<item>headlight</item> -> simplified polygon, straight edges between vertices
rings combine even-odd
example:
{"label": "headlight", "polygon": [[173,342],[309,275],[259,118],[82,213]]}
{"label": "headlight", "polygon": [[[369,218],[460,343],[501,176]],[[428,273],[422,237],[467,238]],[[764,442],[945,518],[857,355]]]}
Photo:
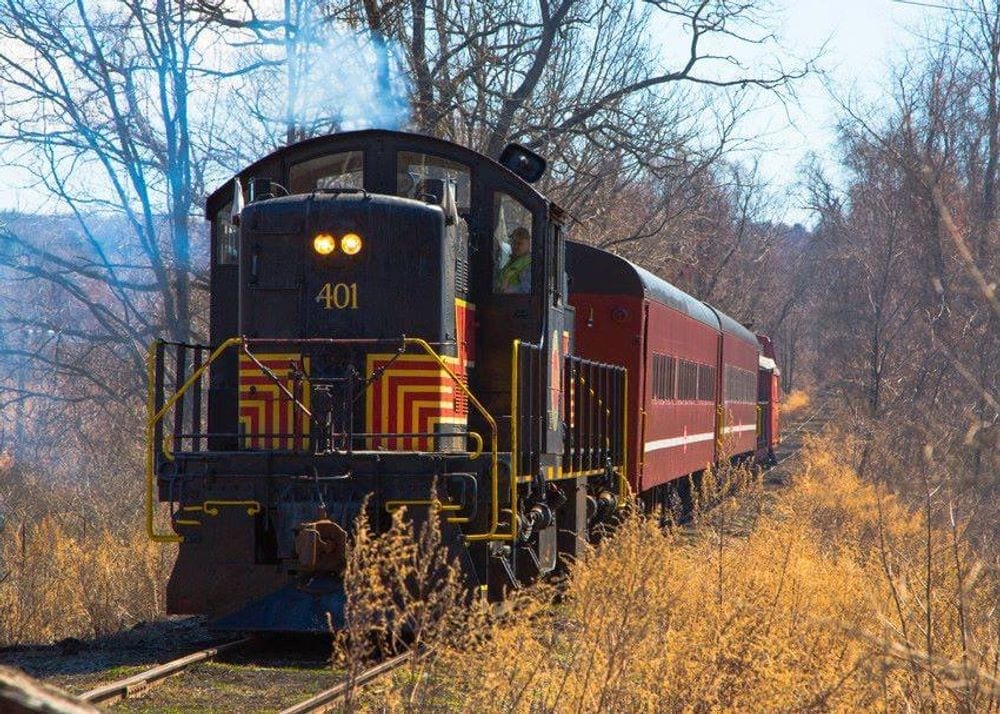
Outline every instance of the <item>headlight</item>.
{"label": "headlight", "polygon": [[354,233],[347,233],[341,240],[341,248],[344,253],[348,255],[356,255],[362,248],[363,243],[361,237]]}
{"label": "headlight", "polygon": [[317,254],[325,256],[330,254],[336,250],[336,240],[332,235],[325,233],[321,233],[316,235],[313,241],[313,248]]}

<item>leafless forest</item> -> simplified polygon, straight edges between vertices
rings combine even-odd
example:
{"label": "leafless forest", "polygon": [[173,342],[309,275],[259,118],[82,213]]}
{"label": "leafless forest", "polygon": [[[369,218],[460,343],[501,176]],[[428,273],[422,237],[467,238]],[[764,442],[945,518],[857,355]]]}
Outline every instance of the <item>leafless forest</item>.
{"label": "leafless forest", "polygon": [[[0,215],[0,644],[99,634],[157,616],[171,553],[144,542],[140,527],[146,346],[157,337],[206,342],[207,253],[203,198],[238,168],[286,142],[344,129],[378,126],[435,134],[495,155],[513,139],[548,157],[551,169],[542,187],[574,216],[573,237],[620,253],[774,338],[786,391],[832,395],[839,413],[832,436],[812,463],[856,476],[866,516],[823,513],[827,538],[892,519],[901,564],[926,552],[925,578],[910,582],[906,597],[923,619],[898,606],[902,564],[851,571],[849,582],[824,569],[821,582],[850,584],[885,578],[868,593],[887,614],[857,649],[899,646],[911,676],[885,704],[997,709],[998,688],[988,700],[974,698],[971,670],[996,683],[998,578],[1000,524],[1000,299],[996,290],[1000,221],[1000,3],[984,0],[929,15],[918,49],[887,72],[878,102],[863,102],[831,84],[840,105],[836,171],[818,161],[802,167],[801,182],[814,222],[791,227],[775,219],[787,198],[760,179],[748,117],[761,107],[795,103],[800,82],[822,80],[825,60],[775,38],[767,4],[721,0],[436,0],[339,2],[335,0],[108,0],[101,2],[2,0],[0,4],[0,150],[39,197],[37,208]],[[822,665],[831,690],[865,669],[852,656]],[[834,621],[851,608],[839,601],[816,606]],[[802,671],[805,648],[782,661],[782,672]],[[580,705],[598,707],[606,701],[580,683]],[[688,639],[711,629],[692,609]],[[694,577],[698,568],[675,554],[669,567]],[[642,559],[641,528],[622,538]],[[943,682],[957,679],[967,688],[951,699]],[[820,479],[815,498],[844,486]],[[786,552],[757,551],[762,563],[790,556]],[[932,553],[952,560],[940,573],[931,566]],[[881,702],[867,689],[850,703]],[[671,660],[672,677],[696,676]]]}

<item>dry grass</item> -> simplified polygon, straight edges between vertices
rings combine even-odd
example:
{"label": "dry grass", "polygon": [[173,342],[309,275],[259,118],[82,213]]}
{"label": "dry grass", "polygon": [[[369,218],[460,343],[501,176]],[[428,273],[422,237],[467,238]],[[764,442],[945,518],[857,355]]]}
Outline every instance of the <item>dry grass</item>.
{"label": "dry grass", "polygon": [[27,642],[42,643],[69,637],[83,638],[111,633],[140,621],[154,619],[163,615],[163,587],[171,565],[172,551],[149,541],[139,528],[127,535],[117,535],[106,529],[74,534],[72,525],[51,514],[32,524],[7,523],[0,533],[0,646]]}
{"label": "dry grass", "polygon": [[916,513],[857,477],[828,440],[808,443],[795,485],[767,509],[758,508],[759,489],[751,483],[751,523],[731,528],[748,509],[740,499],[703,513],[695,529],[660,529],[657,518],[632,518],[616,534],[572,567],[571,580],[558,602],[547,591],[515,597],[513,612],[501,620],[488,620],[478,608],[469,623],[489,637],[474,637],[454,614],[412,666],[363,705],[374,710],[563,712],[568,711],[996,711],[1000,700],[998,682],[997,577],[963,544],[960,525],[942,531],[928,526],[926,514]]}
{"label": "dry grass", "polygon": [[[377,537],[361,522],[348,568],[348,628],[337,637],[337,652],[349,672],[357,672],[377,653],[414,645],[420,650],[405,669],[373,691],[352,698],[348,707],[361,710],[562,712],[567,711],[999,711],[998,571],[966,545],[963,524],[933,491],[917,511],[857,475],[849,465],[856,455],[850,438],[830,437],[807,441],[790,489],[766,495],[756,474],[738,469],[706,476],[694,499],[700,506],[692,525],[662,529],[656,514],[628,519],[615,534],[571,566],[570,580],[558,594],[548,585],[512,596],[507,613],[498,616],[467,591],[437,529],[428,524],[414,533],[400,513],[388,534]],[[146,541],[142,534],[116,535],[107,530],[83,531],[52,515],[24,527],[9,522],[0,534],[0,640],[3,644],[105,633],[162,612],[161,587],[169,566],[169,552]],[[722,489],[740,488],[739,496],[719,502],[714,495]]]}
{"label": "dry grass", "polygon": [[790,413],[799,410],[809,405],[811,401],[809,394],[805,391],[798,389],[792,391],[781,400],[780,407],[781,412]]}

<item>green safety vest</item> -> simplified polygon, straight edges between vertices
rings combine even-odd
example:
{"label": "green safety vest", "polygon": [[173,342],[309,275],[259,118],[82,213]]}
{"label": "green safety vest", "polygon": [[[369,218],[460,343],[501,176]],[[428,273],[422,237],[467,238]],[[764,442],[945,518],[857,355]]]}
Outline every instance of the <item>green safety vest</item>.
{"label": "green safety vest", "polygon": [[531,254],[528,253],[511,259],[501,270],[498,281],[498,287],[501,291],[508,292],[513,292],[521,286],[524,272],[530,269]]}

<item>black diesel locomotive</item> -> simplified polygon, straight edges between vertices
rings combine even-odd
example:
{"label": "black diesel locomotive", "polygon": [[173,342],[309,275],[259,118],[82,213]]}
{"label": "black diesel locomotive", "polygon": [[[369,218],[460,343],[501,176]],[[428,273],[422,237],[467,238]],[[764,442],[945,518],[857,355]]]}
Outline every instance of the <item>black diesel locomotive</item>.
{"label": "black diesel locomotive", "polygon": [[[576,553],[592,522],[610,516],[622,498],[624,470],[625,370],[572,357],[573,313],[567,302],[563,214],[528,184],[542,175],[545,161],[525,150],[510,146],[499,164],[467,149],[428,137],[381,131],[364,131],[314,139],[280,150],[249,167],[207,201],[212,228],[211,347],[157,342],[151,351],[148,524],[153,539],[180,542],[178,559],[168,586],[168,611],[220,616],[219,627],[290,631],[327,629],[327,613],[340,622],[344,595],[340,580],[351,526],[368,496],[368,516],[376,530],[386,526],[392,511],[405,506],[413,519],[440,512],[447,539],[462,552],[471,586],[486,587],[491,595],[555,569],[558,552]],[[171,532],[158,533],[153,519],[153,496],[172,504]],[[515,261],[523,274],[511,279]]]}
{"label": "black diesel locomotive", "polygon": [[[420,135],[373,130],[321,137],[278,150],[245,169],[207,200],[211,227],[211,346],[157,342],[151,347],[147,463],[147,528],[152,539],[181,544],[167,593],[168,612],[211,614],[220,629],[324,631],[343,622],[343,581],[352,525],[364,506],[374,530],[385,529],[397,508],[416,521],[439,513],[445,538],[460,556],[471,587],[485,589],[491,597],[557,569],[561,554],[577,555],[597,524],[613,519],[631,490],[643,492],[642,461],[652,447],[669,456],[674,439],[646,440],[645,401],[652,388],[645,366],[597,356],[610,345],[599,331],[624,335],[617,350],[645,360],[640,303],[665,294],[664,283],[610,254],[567,245],[564,213],[531,186],[545,171],[544,159],[513,144],[495,161],[460,146]],[[595,295],[584,317],[593,347],[589,359],[576,353],[579,313],[570,302],[570,274],[580,295]],[[714,460],[723,458],[723,434],[756,427],[726,424],[722,382],[711,390],[721,412]],[[603,284],[610,273],[634,277],[637,307],[611,294],[619,288]],[[170,526],[157,522],[155,500],[170,503]],[[757,440],[767,450],[762,411],[758,404]],[[737,335],[754,361],[753,336]],[[718,344],[730,337],[720,321]]]}

